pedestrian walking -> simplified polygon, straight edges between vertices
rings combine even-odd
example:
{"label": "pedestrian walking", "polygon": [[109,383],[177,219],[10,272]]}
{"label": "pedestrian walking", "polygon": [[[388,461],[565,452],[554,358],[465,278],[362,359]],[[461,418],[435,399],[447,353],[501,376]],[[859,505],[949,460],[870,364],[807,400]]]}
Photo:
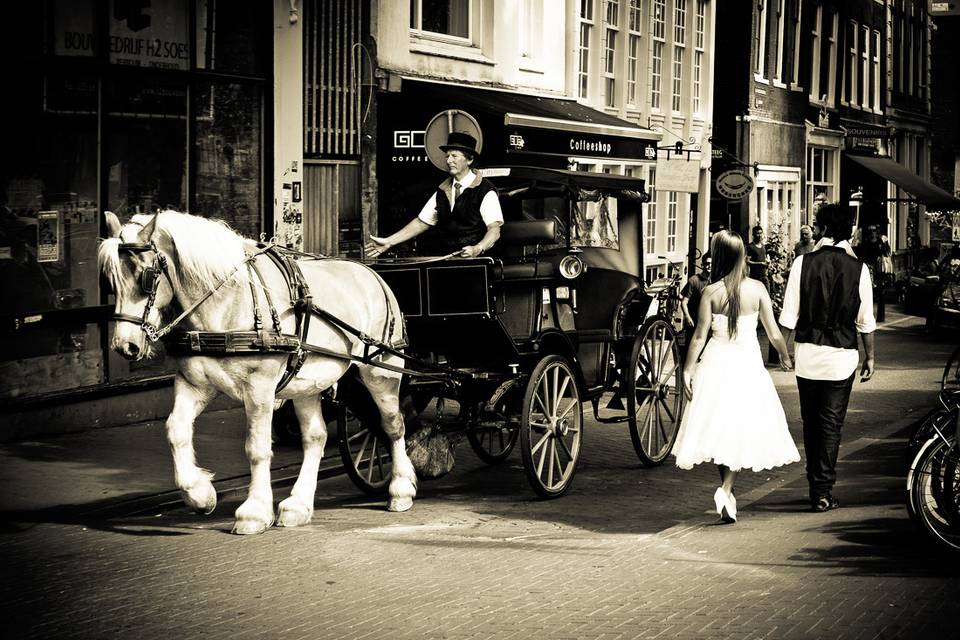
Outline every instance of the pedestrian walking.
{"label": "pedestrian walking", "polygon": [[812,228],[808,225],[805,224],[800,227],[799,232],[800,237],[798,241],[794,246],[794,257],[806,254],[814,250],[816,244],[813,238]]}
{"label": "pedestrian walking", "polygon": [[[756,329],[759,319],[780,355],[782,368],[791,369],[792,363],[786,344],[776,322],[769,294],[760,282],[746,277],[745,250],[741,236],[728,230],[716,233],[711,244],[712,282],[703,290],[695,332],[687,353],[683,375],[684,389],[691,402],[684,415],[673,451],[678,468],[689,469],[702,462],[712,462],[718,466],[722,485],[714,491],[714,504],[722,522],[736,522],[737,512],[734,486],[738,471],[748,468],[757,471],[799,461],[799,453],[789,433],[784,412],[774,385],[765,368]],[[711,339],[704,348],[708,333],[712,331]]]}
{"label": "pedestrian walking", "polygon": [[746,246],[746,262],[749,268],[749,277],[759,281],[769,290],[769,283],[767,279],[767,268],[769,261],[766,248],[763,242],[763,228],[758,225],[752,228],[752,241]]}
{"label": "pedestrian walking", "polygon": [[862,382],[869,380],[874,374],[874,332],[876,324],[873,312],[872,287],[867,267],[854,256],[849,243],[852,227],[852,217],[849,210],[837,204],[827,204],[817,212],[814,232],[819,238],[816,250],[796,258],[791,269],[779,322],[787,331],[787,339],[795,335],[796,372],[802,420],[810,504],[815,512],[824,512],[839,507],[839,502],[833,494],[841,432],[858,363],[857,334],[862,341],[865,357],[860,373]]}
{"label": "pedestrian walking", "polygon": [[702,269],[691,276],[681,291],[681,307],[684,318],[684,329],[685,339],[684,344],[689,348],[698,319],[700,302],[704,288],[710,283],[711,259],[708,251],[701,259]]}

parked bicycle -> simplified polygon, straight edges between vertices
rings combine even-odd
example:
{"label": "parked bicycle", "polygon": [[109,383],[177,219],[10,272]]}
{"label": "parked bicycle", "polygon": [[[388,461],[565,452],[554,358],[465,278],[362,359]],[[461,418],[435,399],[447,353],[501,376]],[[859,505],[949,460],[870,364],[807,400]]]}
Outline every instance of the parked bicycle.
{"label": "parked bicycle", "polygon": [[924,420],[911,440],[911,446],[926,437],[914,456],[907,477],[907,506],[911,519],[931,538],[946,549],[960,553],[960,450],[957,445],[960,440],[960,390],[942,390],[939,396],[940,407]]}

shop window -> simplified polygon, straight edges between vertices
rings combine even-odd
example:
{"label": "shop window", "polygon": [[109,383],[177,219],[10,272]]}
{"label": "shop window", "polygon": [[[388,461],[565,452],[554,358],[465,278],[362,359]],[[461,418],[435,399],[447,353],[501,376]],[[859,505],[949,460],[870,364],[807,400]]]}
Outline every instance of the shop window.
{"label": "shop window", "polygon": [[107,175],[107,208],[124,218],[137,213],[152,213],[161,209],[170,208],[186,211],[186,84],[184,80],[135,77],[123,73],[107,83],[107,107],[105,151]]}
{"label": "shop window", "polygon": [[261,150],[260,130],[262,97],[260,86],[208,81],[197,83],[194,111],[196,115],[195,151],[194,210],[201,215],[222,219],[246,237],[256,237],[262,228],[260,180]]}
{"label": "shop window", "polygon": [[229,2],[213,0],[198,0],[196,26],[196,65],[198,69],[208,69],[220,72],[253,75],[266,75],[269,57],[265,52],[266,48],[259,26],[264,20],[273,20],[268,11],[265,15],[260,3]]}
{"label": "shop window", "polygon": [[10,327],[15,318],[37,320],[37,324],[0,336],[0,398],[6,399],[102,382],[103,367],[96,325],[38,322],[51,313],[96,305],[99,301],[99,281],[95,256],[99,225],[97,199],[97,120],[89,105],[96,105],[96,78],[80,74],[50,76],[32,75],[23,70],[22,75],[6,77],[17,89],[18,99],[6,102],[7,113],[2,126],[4,150],[0,174],[0,296],[5,301],[2,313]]}
{"label": "shop window", "polygon": [[443,35],[466,40],[470,40],[470,0],[411,0],[411,19],[410,28],[414,31],[423,33]]}

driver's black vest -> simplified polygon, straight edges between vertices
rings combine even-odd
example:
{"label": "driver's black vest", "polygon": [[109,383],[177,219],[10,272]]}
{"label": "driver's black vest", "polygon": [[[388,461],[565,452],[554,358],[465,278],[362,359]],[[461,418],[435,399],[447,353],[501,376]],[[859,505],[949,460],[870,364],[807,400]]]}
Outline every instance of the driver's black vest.
{"label": "driver's black vest", "polygon": [[447,185],[452,190],[454,185],[450,179],[439,186],[435,195],[438,219],[435,230],[439,236],[436,241],[445,253],[453,252],[468,245],[476,245],[486,234],[486,225],[481,217],[480,206],[486,194],[496,189],[491,182],[483,178],[478,178],[470,187],[462,189],[451,210],[449,197],[445,191]]}
{"label": "driver's black vest", "polygon": [[799,343],[808,343],[846,349],[857,349],[857,334],[856,323],[861,301],[859,292],[862,264],[859,260],[848,255],[844,249],[833,246],[825,246],[803,256],[800,280],[799,314],[796,326],[795,341]]}

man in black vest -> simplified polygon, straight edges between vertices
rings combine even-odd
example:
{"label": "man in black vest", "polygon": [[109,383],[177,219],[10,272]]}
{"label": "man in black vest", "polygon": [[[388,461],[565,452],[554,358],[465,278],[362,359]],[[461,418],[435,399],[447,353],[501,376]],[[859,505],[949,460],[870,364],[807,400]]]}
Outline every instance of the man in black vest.
{"label": "man in black vest", "polygon": [[857,339],[859,333],[865,355],[860,374],[862,383],[869,380],[874,374],[874,332],[876,324],[873,312],[872,287],[868,270],[854,255],[849,243],[852,227],[852,217],[849,210],[837,204],[827,204],[818,211],[813,231],[820,238],[814,251],[797,257],[791,268],[779,322],[785,329],[786,340],[795,332],[795,367],[800,400],[810,502],[814,512],[825,512],[840,506],[832,491],[836,478],[836,465],[842,428],[859,359]]}
{"label": "man in black vest", "polygon": [[385,238],[372,236],[366,247],[366,257],[372,258],[433,228],[438,232],[438,248],[444,255],[457,252],[463,257],[475,257],[489,250],[499,239],[503,216],[496,190],[492,183],[476,174],[472,167],[478,156],[476,139],[467,133],[451,131],[446,145],[441,145],[440,149],[446,152],[446,160],[450,176],[437,189],[424,206],[419,215],[397,232]]}

